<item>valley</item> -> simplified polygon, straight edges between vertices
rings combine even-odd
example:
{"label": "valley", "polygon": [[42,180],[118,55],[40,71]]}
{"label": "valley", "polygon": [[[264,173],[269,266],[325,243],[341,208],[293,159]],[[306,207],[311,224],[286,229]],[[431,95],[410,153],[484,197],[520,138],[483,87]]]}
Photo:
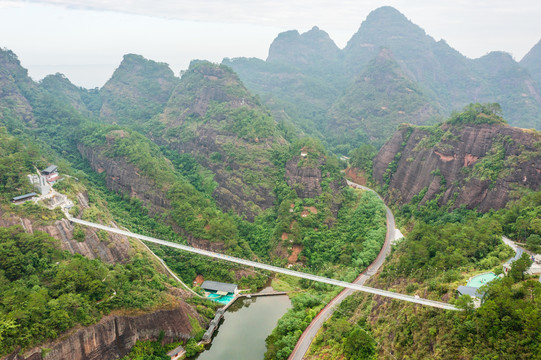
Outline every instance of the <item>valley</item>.
{"label": "valley", "polygon": [[[478,59],[466,58],[443,40],[437,41],[397,10],[386,5],[371,12],[343,48],[339,48],[325,31],[316,26],[303,34],[295,30],[279,33],[270,45],[267,58],[224,58],[220,64],[196,59],[177,76],[168,65],[133,53],[125,54],[109,80],[99,89],[80,88],[60,73],[36,81],[31,78],[14,51],[0,48],[0,360],[105,359],[125,360],[256,356],[265,359],[538,359],[541,353],[541,92],[539,43],[519,62],[504,52],[492,52]],[[254,353],[236,352],[249,337]],[[244,325],[256,310],[266,316]],[[255,298],[261,289],[281,294]]]}

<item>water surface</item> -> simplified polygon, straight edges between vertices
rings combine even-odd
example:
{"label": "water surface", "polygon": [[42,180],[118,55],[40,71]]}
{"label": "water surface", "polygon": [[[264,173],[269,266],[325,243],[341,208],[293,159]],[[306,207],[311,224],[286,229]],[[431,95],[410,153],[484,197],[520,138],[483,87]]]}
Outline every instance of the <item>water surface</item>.
{"label": "water surface", "polygon": [[265,339],[272,331],[276,325],[279,318],[292,306],[288,296],[277,296],[255,297],[250,299],[242,298],[236,301],[226,312],[219,328],[214,337],[209,349],[200,354],[196,359],[200,360],[254,360],[263,359],[266,348]]}

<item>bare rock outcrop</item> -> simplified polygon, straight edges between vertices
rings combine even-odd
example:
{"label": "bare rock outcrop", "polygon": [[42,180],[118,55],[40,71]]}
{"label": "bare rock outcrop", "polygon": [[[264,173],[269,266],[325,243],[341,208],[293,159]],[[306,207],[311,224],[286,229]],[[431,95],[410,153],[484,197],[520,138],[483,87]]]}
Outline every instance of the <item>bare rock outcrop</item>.
{"label": "bare rock outcrop", "polygon": [[449,204],[454,208],[464,205],[469,208],[485,212],[491,209],[500,209],[509,201],[512,190],[519,186],[537,190],[541,182],[541,134],[533,130],[527,130],[501,125],[474,125],[454,126],[444,124],[431,130],[404,125],[381,149],[373,162],[373,176],[377,182],[388,188],[387,199],[399,204],[409,203],[416,195],[421,194],[420,205],[437,198],[440,205]]}
{"label": "bare rock outcrop", "polygon": [[[137,340],[157,339],[162,331],[164,335],[163,339],[165,343],[189,339],[192,329],[190,318],[200,319],[195,310],[183,302],[179,302],[179,306],[169,310],[161,310],[147,314],[136,316],[109,315],[101,319],[98,323],[88,327],[74,330],[54,342],[43,344],[39,347],[30,350],[21,355],[15,353],[5,358],[5,360],[48,360],[59,359],[82,360],[102,360],[117,359],[126,355]],[[45,356],[41,356],[43,348],[50,349]]]}
{"label": "bare rock outcrop", "polygon": [[106,176],[106,186],[110,189],[117,192],[130,195],[132,197],[136,197],[143,201],[146,205],[152,205],[152,208],[163,208],[168,209],[170,205],[165,193],[156,188],[156,184],[149,178],[140,174],[136,166],[121,157],[110,158],[106,156],[98,149],[79,144],[78,148],[80,152],[89,162],[93,170],[99,173],[105,172]]}
{"label": "bare rock outcrop", "polygon": [[286,172],[285,177],[288,184],[291,187],[295,190],[300,198],[313,198],[319,196],[322,192],[321,184],[322,178],[322,172],[320,168],[322,164],[323,160],[318,161],[314,166],[306,166],[302,164],[303,158],[299,156],[295,156],[286,163]]}
{"label": "bare rock outcrop", "polygon": [[61,241],[61,248],[74,254],[77,253],[91,259],[98,258],[105,262],[113,264],[118,263],[125,263],[129,260],[132,249],[129,240],[124,236],[108,233],[106,239],[100,239],[95,229],[89,228],[84,228],[85,237],[79,241],[74,238],[74,226],[66,219],[58,220],[51,224],[44,225],[30,219],[17,216],[13,214],[5,213],[0,208],[0,227],[7,227],[21,225],[27,234],[36,231],[42,231]]}

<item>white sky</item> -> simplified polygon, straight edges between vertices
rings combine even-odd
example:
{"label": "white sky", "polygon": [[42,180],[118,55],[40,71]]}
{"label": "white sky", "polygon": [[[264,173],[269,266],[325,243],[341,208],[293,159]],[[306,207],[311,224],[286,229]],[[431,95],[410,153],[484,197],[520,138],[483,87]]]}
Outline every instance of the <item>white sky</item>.
{"label": "white sky", "polygon": [[451,46],[470,58],[476,58],[496,49],[511,53],[518,61],[541,39],[541,1],[534,0],[391,0],[384,2],[373,0],[123,0],[0,0],[0,46],[14,51],[34,79],[38,80],[51,73],[61,72],[77,85],[90,88],[104,85],[126,53],[137,53],[153,60],[168,63],[176,73],[186,68],[192,59],[205,59],[219,63],[224,57],[251,57],[266,58],[269,46],[279,32],[294,29],[305,32],[315,25],[326,31],[342,49],[369,13],[380,6],[391,5],[437,40],[443,38]]}

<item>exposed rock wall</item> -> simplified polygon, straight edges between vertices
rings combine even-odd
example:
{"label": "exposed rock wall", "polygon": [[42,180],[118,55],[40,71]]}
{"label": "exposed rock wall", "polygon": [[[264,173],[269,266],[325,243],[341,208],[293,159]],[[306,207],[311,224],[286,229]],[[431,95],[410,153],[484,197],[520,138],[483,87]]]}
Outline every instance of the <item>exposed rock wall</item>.
{"label": "exposed rock wall", "polygon": [[130,195],[132,197],[136,197],[143,201],[147,205],[152,204],[154,208],[169,208],[170,204],[165,193],[156,188],[156,184],[147,177],[141,176],[135,166],[124,159],[120,157],[110,158],[106,157],[98,148],[92,148],[79,144],[78,148],[80,152],[89,162],[93,170],[99,173],[105,172],[106,176],[106,186],[110,189],[117,192]]}
{"label": "exposed rock wall", "polygon": [[286,172],[285,177],[288,184],[291,187],[295,190],[300,198],[313,198],[319,196],[322,192],[321,184],[322,174],[320,167],[321,163],[318,163],[317,166],[304,166],[300,163],[303,159],[299,156],[295,156],[286,163]]}
{"label": "exposed rock wall", "polygon": [[387,199],[399,204],[409,203],[414,196],[427,189],[420,202],[422,204],[438,196],[440,205],[452,202],[452,207],[466,206],[483,212],[504,207],[509,200],[511,192],[517,185],[537,190],[541,182],[540,133],[533,131],[499,125],[467,125],[460,127],[452,127],[445,123],[441,128],[440,137],[422,128],[406,126],[397,131],[393,136],[381,149],[373,162],[373,175],[376,181],[385,186],[388,185]]}
{"label": "exposed rock wall", "polygon": [[[54,342],[43,344],[39,347],[30,350],[21,355],[15,353],[5,358],[5,360],[56,360],[60,359],[79,360],[102,360],[117,359],[126,355],[137,340],[157,339],[163,330],[164,336],[164,342],[168,343],[180,340],[187,340],[190,336],[192,329],[190,322],[190,317],[199,319],[198,315],[193,308],[184,303],[180,303],[176,308],[169,310],[162,310],[138,316],[128,316],[112,315],[104,317],[101,321],[94,325],[76,330]],[[41,348],[51,349],[43,358]]]}
{"label": "exposed rock wall", "polygon": [[[183,142],[169,144],[169,146],[180,153],[187,153],[193,155],[201,165],[214,173],[214,180],[218,185],[212,195],[219,207],[225,211],[232,211],[240,215],[244,215],[250,222],[261,211],[272,207],[275,199],[272,189],[268,186],[265,172],[275,167],[269,159],[272,146],[274,140],[261,140],[257,142],[252,142],[238,138],[232,134],[201,126],[193,139]],[[261,155],[254,159],[239,161],[231,156],[224,148],[233,146],[235,148],[240,148],[244,151]],[[264,181],[256,181],[243,176],[246,172],[262,177]],[[220,154],[222,161],[214,162],[209,160],[213,154]],[[159,145],[167,145],[166,142],[158,141]],[[235,155],[241,151],[231,150]]]}
{"label": "exposed rock wall", "polygon": [[98,258],[108,263],[125,263],[129,260],[132,249],[127,237],[115,234],[107,234],[107,240],[102,242],[93,228],[84,228],[85,236],[84,242],[75,240],[73,235],[74,227],[69,221],[65,219],[56,221],[54,224],[46,225],[39,224],[29,219],[20,217],[12,214],[4,214],[0,208],[0,226],[4,227],[8,227],[16,225],[21,225],[27,233],[32,233],[37,230],[42,231],[61,241],[61,248],[72,253],[77,253],[91,259]]}

